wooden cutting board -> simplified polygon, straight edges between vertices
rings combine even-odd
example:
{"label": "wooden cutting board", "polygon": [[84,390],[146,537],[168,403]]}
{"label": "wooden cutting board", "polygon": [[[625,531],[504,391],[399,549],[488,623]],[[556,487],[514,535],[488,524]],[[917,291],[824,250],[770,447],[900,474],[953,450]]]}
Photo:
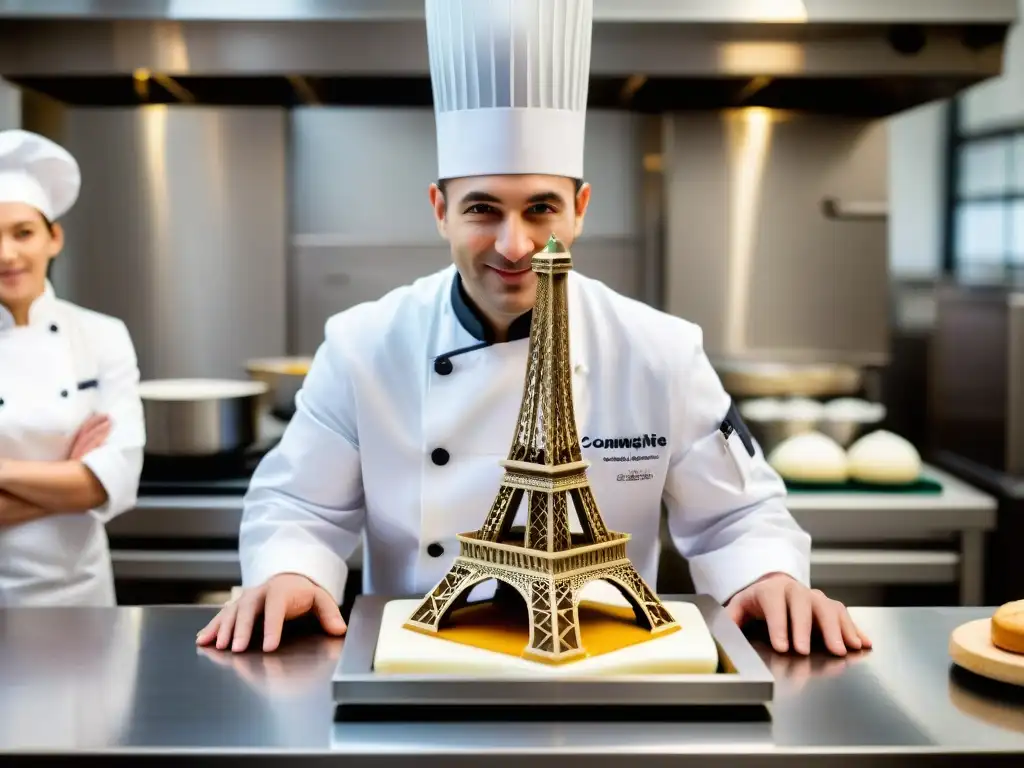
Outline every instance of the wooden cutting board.
{"label": "wooden cutting board", "polygon": [[949,652],[953,662],[969,671],[984,677],[1013,685],[1024,686],[1024,654],[1016,654],[1005,651],[993,645],[991,639],[991,619],[986,618],[972,621],[959,626],[951,634],[949,644]]}

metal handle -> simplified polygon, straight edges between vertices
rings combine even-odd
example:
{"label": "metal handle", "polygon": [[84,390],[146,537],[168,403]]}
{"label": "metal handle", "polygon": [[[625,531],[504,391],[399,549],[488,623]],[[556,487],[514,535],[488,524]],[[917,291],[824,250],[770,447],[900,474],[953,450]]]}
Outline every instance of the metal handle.
{"label": "metal handle", "polygon": [[825,217],[832,220],[860,221],[871,220],[888,220],[889,212],[888,204],[883,202],[868,202],[842,203],[837,198],[822,198],[822,210]]}

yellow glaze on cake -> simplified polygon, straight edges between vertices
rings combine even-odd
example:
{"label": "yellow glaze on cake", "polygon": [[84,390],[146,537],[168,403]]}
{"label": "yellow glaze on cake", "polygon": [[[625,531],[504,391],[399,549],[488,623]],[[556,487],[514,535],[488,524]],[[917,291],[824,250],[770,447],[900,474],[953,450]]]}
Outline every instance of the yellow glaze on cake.
{"label": "yellow glaze on cake", "polygon": [[[453,612],[451,623],[436,633],[409,626],[412,631],[443,638],[448,641],[514,656],[522,656],[529,641],[529,624],[525,610],[509,612],[490,602],[465,607]],[[658,636],[638,625],[631,608],[592,601],[581,601],[578,610],[583,645],[588,656],[598,656],[649,641]],[[670,634],[680,628],[676,626],[665,630],[662,634]],[[580,657],[574,657],[562,663],[574,663]],[[538,657],[538,663],[554,663]]]}
{"label": "yellow glaze on cake", "polygon": [[434,633],[406,628],[404,624],[419,602],[415,600],[395,600],[385,605],[374,665],[376,673],[505,674],[521,673],[542,675],[647,674],[715,673],[719,666],[718,648],[698,608],[688,602],[666,602],[665,607],[681,625],[677,630],[655,635],[637,624],[630,606],[583,599],[579,606],[582,640],[587,655],[556,665],[524,658],[529,629],[525,610],[500,611],[491,603],[468,606],[454,613],[452,625]]}

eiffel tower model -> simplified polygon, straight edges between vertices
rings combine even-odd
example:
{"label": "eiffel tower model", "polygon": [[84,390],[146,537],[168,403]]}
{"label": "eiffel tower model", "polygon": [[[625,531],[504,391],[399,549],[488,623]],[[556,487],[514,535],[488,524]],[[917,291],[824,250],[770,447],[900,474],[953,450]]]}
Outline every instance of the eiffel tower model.
{"label": "eiffel tower model", "polygon": [[[452,612],[465,604],[473,586],[493,578],[498,582],[494,600],[499,604],[513,589],[524,599],[529,612],[529,640],[522,656],[549,665],[584,658],[578,610],[579,595],[586,583],[601,579],[612,583],[631,605],[636,622],[655,637],[680,627],[626,556],[628,534],[607,530],[589,485],[574,415],[569,350],[567,282],[573,259],[562,243],[552,235],[544,249],[532,257],[532,268],[538,277],[522,403],[508,459],[500,463],[505,469],[499,490],[481,529],[457,536],[461,549],[449,572],[424,599],[404,625],[409,629],[436,634],[451,618]],[[526,529],[512,527],[525,492],[529,496]],[[569,499],[583,528],[580,534],[570,532]]]}

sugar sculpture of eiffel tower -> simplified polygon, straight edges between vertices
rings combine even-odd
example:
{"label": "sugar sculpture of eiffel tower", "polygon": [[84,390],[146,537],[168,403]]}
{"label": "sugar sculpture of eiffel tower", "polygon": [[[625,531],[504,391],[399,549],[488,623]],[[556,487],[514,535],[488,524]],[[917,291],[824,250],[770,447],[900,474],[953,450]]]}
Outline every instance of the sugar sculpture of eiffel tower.
{"label": "sugar sculpture of eiffel tower", "polygon": [[[587,478],[588,461],[583,460],[573,407],[569,344],[567,280],[573,267],[571,254],[553,234],[543,250],[532,256],[532,269],[538,276],[522,402],[508,459],[500,463],[505,469],[499,490],[481,529],[458,535],[460,551],[449,571],[417,607],[405,624],[406,628],[436,634],[466,602],[473,586],[494,578],[498,583],[494,599],[501,602],[511,588],[520,594],[529,610],[529,640],[522,656],[541,662],[559,663],[584,657],[578,610],[579,596],[586,583],[601,579],[612,583],[631,605],[636,622],[656,636],[680,628],[625,554],[629,534],[607,530]],[[529,494],[526,528],[512,528],[524,494]],[[582,533],[570,532],[569,499],[581,523]]]}

